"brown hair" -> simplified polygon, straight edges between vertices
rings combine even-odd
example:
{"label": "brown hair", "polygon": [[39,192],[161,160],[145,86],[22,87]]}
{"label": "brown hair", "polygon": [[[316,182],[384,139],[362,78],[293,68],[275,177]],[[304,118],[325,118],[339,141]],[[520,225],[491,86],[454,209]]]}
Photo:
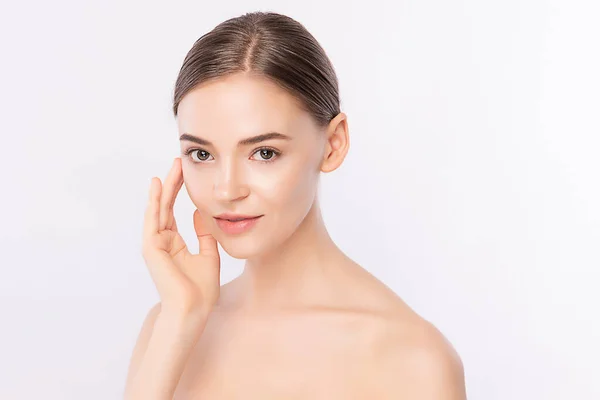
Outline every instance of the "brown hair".
{"label": "brown hair", "polygon": [[187,93],[203,82],[230,74],[240,72],[266,77],[287,91],[299,101],[301,107],[311,114],[319,126],[326,126],[340,111],[340,104],[338,82],[333,66],[322,47],[303,25],[290,17],[278,13],[257,11],[226,20],[198,39],[187,54],[177,78],[173,95],[173,113],[176,118],[179,103]]}

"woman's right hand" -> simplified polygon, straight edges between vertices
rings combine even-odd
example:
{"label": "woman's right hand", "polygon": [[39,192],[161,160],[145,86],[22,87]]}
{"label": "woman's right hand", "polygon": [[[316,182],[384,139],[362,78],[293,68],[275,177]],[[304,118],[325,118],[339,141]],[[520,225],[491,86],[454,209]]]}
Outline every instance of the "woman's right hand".
{"label": "woman's right hand", "polygon": [[163,186],[159,178],[153,177],[150,184],[149,199],[144,219],[142,254],[161,299],[161,314],[172,313],[187,317],[197,316],[206,317],[218,300],[220,289],[220,258],[216,241],[203,224],[198,210],[194,211],[193,218],[194,226],[199,242],[199,254],[191,254],[177,229],[172,207],[183,182],[181,159],[176,157]]}

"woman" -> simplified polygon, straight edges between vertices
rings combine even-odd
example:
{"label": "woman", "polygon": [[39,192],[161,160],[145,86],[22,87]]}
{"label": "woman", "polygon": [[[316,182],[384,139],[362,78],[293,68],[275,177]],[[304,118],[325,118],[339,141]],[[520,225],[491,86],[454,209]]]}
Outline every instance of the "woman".
{"label": "woman", "polygon": [[[185,59],[175,86],[173,109],[180,133],[181,158],[176,158],[164,183],[153,177],[144,221],[143,256],[160,296],[160,302],[149,311],[132,354],[125,390],[125,399],[465,399],[462,362],[451,345],[435,327],[412,311],[395,293],[343,253],[328,235],[320,211],[317,193],[320,172],[330,172],[341,166],[349,147],[347,116],[341,112],[337,79],[327,55],[311,34],[298,22],[281,14],[256,12],[225,21],[195,43]],[[191,254],[179,234],[172,210],[175,199],[183,183],[196,209],[192,218],[199,242],[199,254]],[[226,285],[220,286],[220,259],[217,242],[233,257],[246,260],[244,272]]]}

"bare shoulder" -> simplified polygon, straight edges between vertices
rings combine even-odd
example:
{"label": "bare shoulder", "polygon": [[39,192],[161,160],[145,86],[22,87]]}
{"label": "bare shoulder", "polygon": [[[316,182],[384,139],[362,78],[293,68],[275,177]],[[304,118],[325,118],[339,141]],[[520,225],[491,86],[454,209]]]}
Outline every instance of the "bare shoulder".
{"label": "bare shoulder", "polygon": [[380,312],[375,311],[370,328],[370,347],[372,351],[371,364],[368,368],[372,383],[377,389],[377,398],[384,399],[406,398],[424,400],[466,400],[463,363],[457,351],[437,327],[417,314],[399,298],[388,294]]}
{"label": "bare shoulder", "polygon": [[367,373],[370,377],[369,385],[376,388],[378,399],[391,399],[406,398],[424,400],[466,400],[466,393],[464,379],[464,368],[461,358],[453,346],[436,326],[419,315],[388,287],[378,280],[366,279],[369,285],[358,285],[367,289],[358,291],[362,298],[371,298],[371,312],[367,313],[363,326],[368,333],[367,340],[371,355]]}
{"label": "bare shoulder", "polygon": [[411,321],[397,321],[390,323],[389,330],[381,335],[378,345],[379,351],[379,356],[375,361],[374,369],[381,379],[382,398],[399,398],[449,400],[462,400],[466,399],[464,379],[464,370],[462,360],[452,345],[434,325],[427,321],[417,318]]}

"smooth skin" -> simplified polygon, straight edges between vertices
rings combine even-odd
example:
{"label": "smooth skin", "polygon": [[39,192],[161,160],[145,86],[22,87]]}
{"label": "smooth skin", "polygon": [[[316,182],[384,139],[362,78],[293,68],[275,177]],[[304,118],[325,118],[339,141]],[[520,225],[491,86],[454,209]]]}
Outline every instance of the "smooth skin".
{"label": "smooth skin", "polygon": [[[182,156],[175,159],[164,184],[157,177],[152,178],[144,221],[142,253],[161,300],[148,311],[131,357],[124,398],[128,400],[249,399],[375,399],[466,400],[463,366],[460,357],[438,329],[418,315],[388,287],[347,256],[330,238],[321,215],[317,192],[319,175],[339,168],[349,149],[347,116],[340,112],[324,130],[316,126],[309,115],[292,96],[265,78],[240,73],[201,85],[186,95],[178,107],[178,132],[210,141],[201,145],[188,138],[180,140]],[[195,207],[193,221],[199,244],[199,254],[191,254],[178,232],[172,208],[183,183]],[[224,212],[263,215],[251,231],[231,236],[220,230],[213,217]],[[220,285],[220,258],[217,243],[232,257],[246,260],[243,274],[226,284]],[[288,137],[243,144],[241,140],[267,132],[281,132]]]}

